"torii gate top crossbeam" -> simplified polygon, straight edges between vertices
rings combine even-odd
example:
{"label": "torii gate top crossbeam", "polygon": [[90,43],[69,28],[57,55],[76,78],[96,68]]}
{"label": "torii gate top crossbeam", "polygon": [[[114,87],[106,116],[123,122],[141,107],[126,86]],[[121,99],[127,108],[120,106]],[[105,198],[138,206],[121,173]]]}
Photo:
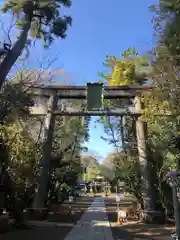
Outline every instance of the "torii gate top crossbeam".
{"label": "torii gate top crossbeam", "polygon": [[[88,90],[86,86],[67,86],[47,85],[49,86],[41,85],[37,85],[29,88],[29,92],[32,96],[36,96],[45,97],[53,96],[53,100],[55,98],[58,104],[58,100],[65,99],[86,99],[88,102]],[[114,109],[108,110],[98,105],[98,107],[91,107],[86,110],[81,111],[72,109],[68,111],[65,111],[56,109],[52,111],[50,110],[51,114],[55,116],[101,116],[105,115],[110,116],[122,116],[126,115],[131,116],[138,116],[142,114],[135,109]],[[152,85],[146,85],[140,86],[135,85],[131,86],[103,86],[103,98],[108,99],[131,98],[136,96],[145,91],[150,91],[155,87]],[[95,92],[91,91],[92,97],[94,97]],[[38,112],[32,112],[32,114],[38,115]],[[40,115],[45,114],[47,113],[40,113]],[[96,101],[101,101],[100,99]],[[96,84],[91,85],[97,85]]]}
{"label": "torii gate top crossbeam", "polygon": [[[46,89],[53,90],[81,90],[85,91],[87,89],[86,86],[70,85],[38,85],[33,85],[32,88]],[[106,91],[111,90],[126,90],[124,91],[133,90],[151,90],[156,87],[153,85],[123,85],[119,86],[104,86],[104,88]]]}
{"label": "torii gate top crossbeam", "polygon": [[[53,94],[52,93],[56,91],[59,98],[62,99],[86,99],[87,95],[87,87],[85,86],[71,86],[51,85],[46,86],[44,85],[34,85],[28,90],[30,91],[32,95],[37,96],[48,97]],[[129,86],[130,85],[126,85],[122,86],[104,86],[104,99],[108,99],[129,98],[134,97],[137,95],[145,91],[150,91],[155,87],[152,85],[147,85],[139,86],[135,85]]]}

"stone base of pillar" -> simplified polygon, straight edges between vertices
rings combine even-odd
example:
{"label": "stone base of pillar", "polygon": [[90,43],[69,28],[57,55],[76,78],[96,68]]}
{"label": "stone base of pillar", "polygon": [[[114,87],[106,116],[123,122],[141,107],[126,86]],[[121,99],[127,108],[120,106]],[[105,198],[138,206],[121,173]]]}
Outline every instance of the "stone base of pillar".
{"label": "stone base of pillar", "polygon": [[161,211],[145,210],[144,210],[141,215],[141,220],[146,223],[150,223],[148,224],[154,223],[163,224],[165,221],[165,214]]}

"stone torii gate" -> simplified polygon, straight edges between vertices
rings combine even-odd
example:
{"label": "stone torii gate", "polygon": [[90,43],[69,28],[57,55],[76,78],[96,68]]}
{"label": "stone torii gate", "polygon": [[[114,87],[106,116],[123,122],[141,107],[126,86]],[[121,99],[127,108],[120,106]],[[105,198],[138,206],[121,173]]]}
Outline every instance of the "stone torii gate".
{"label": "stone torii gate", "polygon": [[[31,109],[31,114],[35,116],[44,116],[48,121],[47,135],[45,141],[43,149],[43,156],[40,162],[40,174],[38,182],[38,189],[34,204],[34,208],[37,209],[44,208],[45,200],[47,197],[47,184],[49,171],[51,163],[50,163],[52,147],[53,135],[55,126],[56,116],[122,116],[136,116],[136,128],[137,144],[142,180],[142,188],[145,211],[147,214],[155,212],[155,205],[153,197],[153,191],[148,162],[147,145],[147,124],[140,118],[142,109],[142,105],[139,96],[142,92],[150,91],[154,88],[152,85],[136,86],[114,86],[108,87],[98,83],[91,84],[90,83],[85,86],[59,86],[54,85],[42,86],[38,85],[31,88],[30,90],[33,97],[37,97],[51,99],[51,103],[47,112],[43,108],[33,107]],[[66,111],[67,110],[58,109],[58,102],[63,99],[72,99],[87,100],[88,109],[82,111],[78,110]],[[102,100],[105,99],[111,100],[124,99],[131,99],[135,98],[135,107],[128,107],[123,109],[117,108],[112,110],[103,108]],[[92,100],[93,95],[94,93],[94,99],[98,99],[99,95],[99,103]],[[89,105],[94,105],[94,110],[92,106]],[[91,104],[90,101],[94,102]]]}

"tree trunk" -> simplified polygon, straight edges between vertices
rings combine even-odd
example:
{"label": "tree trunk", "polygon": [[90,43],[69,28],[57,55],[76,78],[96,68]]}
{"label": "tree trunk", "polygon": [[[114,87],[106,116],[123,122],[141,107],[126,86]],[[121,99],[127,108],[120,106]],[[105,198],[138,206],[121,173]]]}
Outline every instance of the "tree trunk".
{"label": "tree trunk", "polygon": [[126,151],[125,145],[124,132],[124,117],[121,117],[120,120],[120,128],[121,138],[122,148],[125,153]]}
{"label": "tree trunk", "polygon": [[10,51],[7,54],[3,60],[0,64],[0,89],[2,88],[3,84],[4,83],[9,72],[14,64],[22,53],[23,50],[27,42],[28,34],[31,24],[32,17],[31,14],[27,14],[24,21],[25,21],[20,34],[17,40]]}

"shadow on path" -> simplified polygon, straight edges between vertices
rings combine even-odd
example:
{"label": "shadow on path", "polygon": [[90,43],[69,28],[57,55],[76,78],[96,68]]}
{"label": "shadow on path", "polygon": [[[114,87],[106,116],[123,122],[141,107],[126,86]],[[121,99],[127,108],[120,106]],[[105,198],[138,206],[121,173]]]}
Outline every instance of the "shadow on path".
{"label": "shadow on path", "polygon": [[[64,226],[57,226],[57,223],[47,224],[47,221],[40,221],[38,225],[35,221],[34,224],[31,222],[32,226],[27,229],[12,229],[8,232],[3,234],[0,234],[0,239],[3,240],[12,240],[16,239],[21,240],[51,240],[49,239],[56,240],[64,240],[66,236],[72,229],[77,222],[90,205],[92,203],[93,199],[92,197],[79,197],[76,202],[71,204],[72,210],[73,212],[74,210],[75,217],[69,221],[67,221],[72,223],[68,225],[65,221],[63,225]],[[69,205],[68,201],[62,205]],[[61,220],[60,218],[60,223],[63,223],[63,216]]]}

